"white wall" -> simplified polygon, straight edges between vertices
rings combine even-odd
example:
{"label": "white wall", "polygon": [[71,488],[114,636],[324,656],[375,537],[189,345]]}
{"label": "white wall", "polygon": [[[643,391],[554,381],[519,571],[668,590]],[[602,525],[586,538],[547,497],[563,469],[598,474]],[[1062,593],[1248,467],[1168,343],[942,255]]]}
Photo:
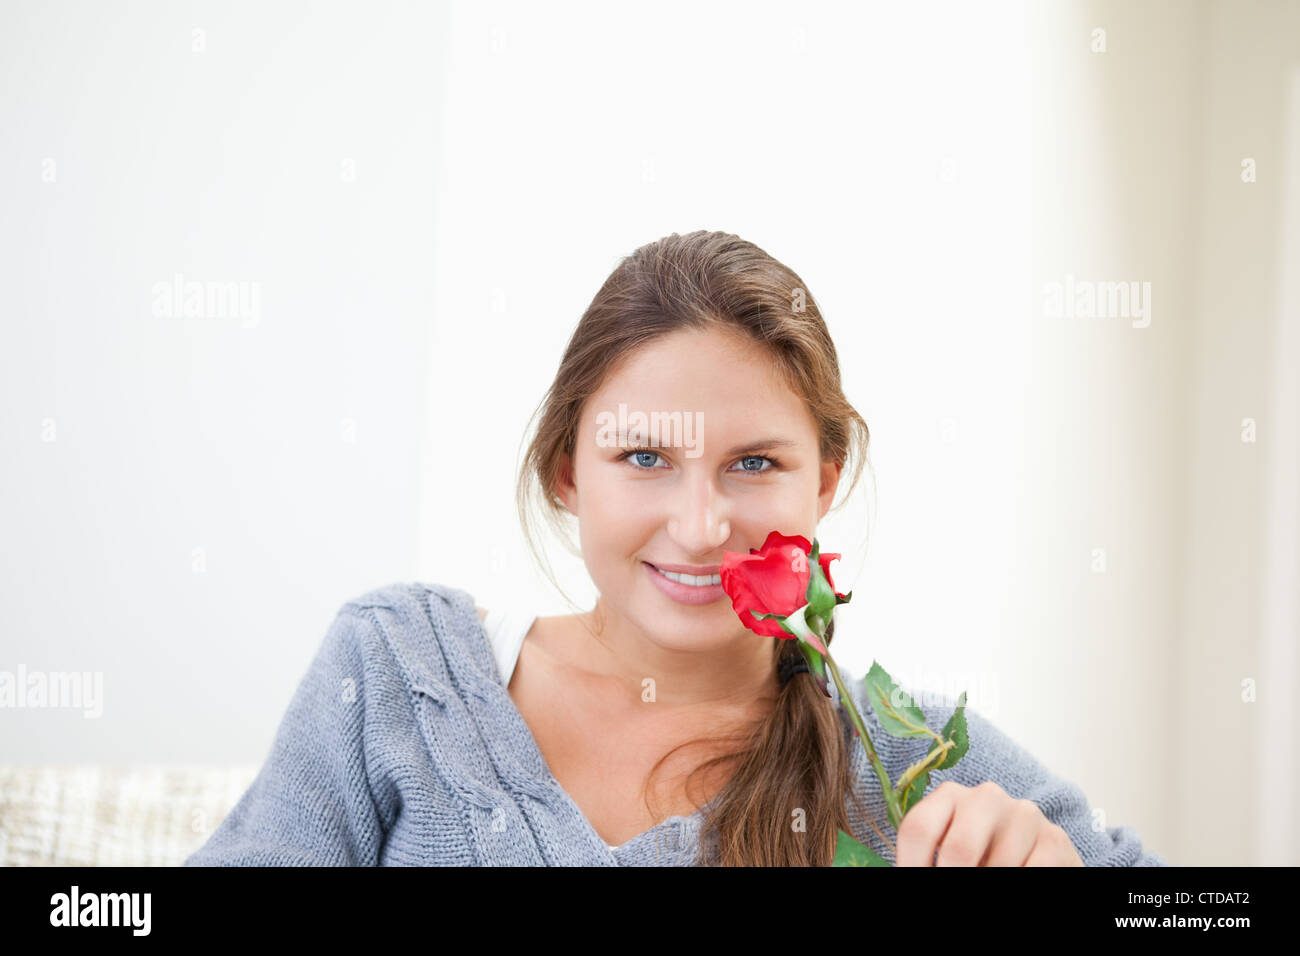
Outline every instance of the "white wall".
{"label": "white wall", "polygon": [[[1107,821],[1134,823],[1146,841],[1180,865],[1295,863],[1300,857],[1296,827],[1295,696],[1300,687],[1294,647],[1300,638],[1296,459],[1300,427],[1295,381],[1300,372],[1295,272],[1300,260],[1300,128],[1296,76],[1300,68],[1300,5],[1293,3],[1104,3],[1030,6],[1035,56],[1035,288],[1055,278],[1151,281],[1150,325],[1115,318],[1058,320],[1038,324],[1026,408],[1035,423],[1026,446],[1036,452],[1024,483],[1024,612],[1003,651],[1036,658],[1037,681],[1046,693],[1007,719],[1025,743],[1081,782]],[[1091,52],[1092,30],[1105,29],[1106,52]],[[1090,569],[1093,548],[1105,549],[1105,572]],[[1256,163],[1256,182],[1241,179],[1246,157]],[[1242,425],[1247,417],[1256,423],[1253,441]]]}
{"label": "white wall", "polygon": [[[0,18],[0,264],[6,344],[0,351],[0,507],[4,593],[0,614],[0,670],[103,672],[103,717],[89,720],[72,711],[20,709],[0,713],[0,760],[8,762],[260,762],[292,692],[339,605],[376,585],[412,576],[417,537],[419,443],[430,429],[422,394],[434,317],[430,282],[444,27],[439,9],[399,5],[95,3],[5,3]],[[179,273],[188,281],[248,283],[247,313],[155,314],[155,287]]]}
{"label": "white wall", "polygon": [[[1183,410],[1188,434],[1178,635],[1170,670],[1178,686],[1170,723],[1177,727],[1170,823],[1187,863],[1211,865],[1243,861],[1265,865],[1294,865],[1300,861],[1300,832],[1293,818],[1300,799],[1300,772],[1295,755],[1300,669],[1295,650],[1300,642],[1300,391],[1300,20],[1300,3],[1253,3],[1209,6],[1203,27],[1209,37],[1195,68],[1203,89],[1197,138],[1192,142],[1198,222],[1187,274],[1194,297],[1194,357],[1187,373]],[[1255,160],[1256,182],[1241,179],[1243,158]]]}

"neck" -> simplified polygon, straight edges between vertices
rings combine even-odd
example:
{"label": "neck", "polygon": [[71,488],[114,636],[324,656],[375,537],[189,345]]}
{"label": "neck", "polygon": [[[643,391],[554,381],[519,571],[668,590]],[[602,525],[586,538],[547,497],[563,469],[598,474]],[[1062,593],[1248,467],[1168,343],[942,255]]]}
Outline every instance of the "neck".
{"label": "neck", "polygon": [[586,636],[586,666],[636,690],[638,700],[658,703],[655,712],[661,716],[723,711],[738,716],[762,714],[772,705],[776,691],[772,639],[755,634],[738,624],[733,636],[725,641],[711,640],[704,648],[667,646],[624,617],[606,612],[599,601],[593,610],[578,616]]}

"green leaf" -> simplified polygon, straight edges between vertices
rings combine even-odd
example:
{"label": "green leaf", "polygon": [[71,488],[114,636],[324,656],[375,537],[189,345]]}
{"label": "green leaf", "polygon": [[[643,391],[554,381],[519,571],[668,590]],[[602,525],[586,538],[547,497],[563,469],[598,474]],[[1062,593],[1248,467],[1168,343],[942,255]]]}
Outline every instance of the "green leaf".
{"label": "green leaf", "polygon": [[903,817],[918,802],[923,798],[929,783],[929,770],[914,779],[900,794],[900,806]]}
{"label": "green leaf", "polygon": [[[943,761],[933,769],[938,770],[947,769],[955,765],[967,752],[969,745],[964,709],[967,693],[963,691],[958,699],[957,705],[943,729],[941,736],[946,740],[952,740],[956,745],[949,750]],[[939,747],[936,741],[930,749],[930,753]]]}
{"label": "green leaf", "polygon": [[865,685],[869,698],[885,732],[892,736],[904,738],[931,736],[932,732],[926,724],[923,713],[906,692],[902,690],[878,663],[874,661],[865,679]]}
{"label": "green leaf", "polygon": [[760,612],[750,607],[749,612],[755,619],[761,620],[769,618],[777,619],[782,628],[793,635],[795,633],[784,623],[784,616],[765,612]]}
{"label": "green leaf", "polygon": [[787,620],[789,616],[785,616],[772,613],[759,612],[751,608],[749,612],[754,618],[761,620],[770,618],[775,619],[783,630],[793,638],[801,640],[801,637],[797,631],[791,627]]}
{"label": "green leaf", "polygon": [[841,829],[838,836],[835,853],[831,866],[879,866],[888,867],[892,865],[874,852]]}
{"label": "green leaf", "polygon": [[[944,740],[952,740],[956,746],[949,749],[943,760],[931,769],[940,770],[951,768],[967,753],[969,745],[964,709],[967,694],[963,691],[958,700],[957,706],[946,723],[941,734]],[[900,805],[903,815],[922,799],[929,782],[930,770],[915,778],[900,794]],[[933,741],[926,756],[938,750],[940,745],[938,741]]]}

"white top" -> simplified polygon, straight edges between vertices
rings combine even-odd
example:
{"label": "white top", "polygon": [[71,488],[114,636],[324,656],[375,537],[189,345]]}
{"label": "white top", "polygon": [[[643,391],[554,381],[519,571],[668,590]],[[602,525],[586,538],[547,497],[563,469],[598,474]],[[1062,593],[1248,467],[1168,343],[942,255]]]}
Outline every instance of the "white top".
{"label": "white top", "polygon": [[484,629],[489,639],[501,678],[503,686],[508,687],[525,637],[537,616],[510,611],[490,610],[483,621]]}
{"label": "white top", "polygon": [[[484,629],[488,637],[503,685],[508,688],[524,640],[537,616],[522,612],[489,610],[483,621]],[[618,850],[620,845],[605,843],[612,850]]]}

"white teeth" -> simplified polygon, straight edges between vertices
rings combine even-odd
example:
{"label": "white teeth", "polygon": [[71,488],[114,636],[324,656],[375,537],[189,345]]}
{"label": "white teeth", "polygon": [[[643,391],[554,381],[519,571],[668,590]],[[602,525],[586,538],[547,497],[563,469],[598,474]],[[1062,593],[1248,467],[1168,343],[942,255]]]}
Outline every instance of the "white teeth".
{"label": "white teeth", "polygon": [[698,587],[721,584],[720,574],[698,576],[666,571],[656,568],[654,569],[661,574],[671,580],[688,585]]}

